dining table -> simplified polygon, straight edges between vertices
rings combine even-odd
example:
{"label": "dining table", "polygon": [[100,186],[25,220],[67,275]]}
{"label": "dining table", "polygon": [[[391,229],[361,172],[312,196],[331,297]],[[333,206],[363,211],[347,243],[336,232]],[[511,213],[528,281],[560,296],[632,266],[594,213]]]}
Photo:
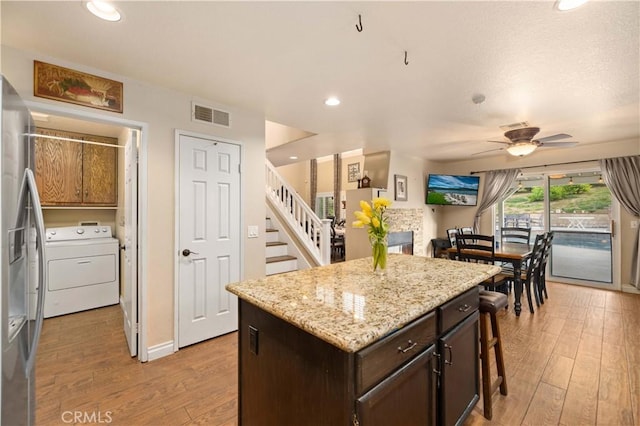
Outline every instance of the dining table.
{"label": "dining table", "polygon": [[[508,263],[512,265],[514,282],[514,309],[516,316],[520,315],[522,307],[521,299],[523,287],[521,275],[523,267],[532,254],[532,246],[528,244],[516,243],[505,243],[494,249],[494,262]],[[456,247],[447,248],[448,257],[454,260],[457,258],[458,252]]]}

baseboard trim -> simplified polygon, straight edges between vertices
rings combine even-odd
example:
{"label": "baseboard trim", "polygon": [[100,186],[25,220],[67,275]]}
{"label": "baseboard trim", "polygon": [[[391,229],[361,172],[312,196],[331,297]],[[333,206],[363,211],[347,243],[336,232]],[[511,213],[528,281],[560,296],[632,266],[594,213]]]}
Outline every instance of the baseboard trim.
{"label": "baseboard trim", "polygon": [[152,346],[148,348],[148,361],[152,361],[172,354],[174,353],[174,345],[173,341],[169,341],[156,345]]}
{"label": "baseboard trim", "polygon": [[622,292],[636,294],[640,294],[640,289],[637,288],[630,284],[623,284],[622,287]]}

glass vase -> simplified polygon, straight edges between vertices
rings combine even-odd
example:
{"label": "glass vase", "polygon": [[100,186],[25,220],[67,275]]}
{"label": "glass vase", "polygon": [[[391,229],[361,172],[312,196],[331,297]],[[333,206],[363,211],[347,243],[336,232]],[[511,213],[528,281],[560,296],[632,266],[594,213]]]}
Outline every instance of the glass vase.
{"label": "glass vase", "polygon": [[373,268],[374,272],[378,270],[383,270],[386,268],[387,258],[387,244],[386,240],[376,240],[372,244]]}

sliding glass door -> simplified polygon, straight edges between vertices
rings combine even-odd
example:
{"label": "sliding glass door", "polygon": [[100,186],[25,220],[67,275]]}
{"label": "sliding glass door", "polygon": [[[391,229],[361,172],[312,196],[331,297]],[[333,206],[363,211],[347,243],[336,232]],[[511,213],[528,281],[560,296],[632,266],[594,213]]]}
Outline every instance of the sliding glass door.
{"label": "sliding glass door", "polygon": [[612,221],[612,197],[607,187],[600,180],[600,175],[581,173],[549,177],[549,217],[550,229],[554,231],[554,241],[551,257],[551,277],[574,279],[609,285],[613,284],[613,258],[611,225]]}
{"label": "sliding glass door", "polygon": [[554,232],[554,239],[547,273],[551,280],[614,289],[619,287],[619,283],[615,286],[615,247],[612,226],[617,214],[617,204],[608,189],[602,181],[599,171],[589,171],[541,174],[524,174],[518,182],[514,193],[503,202],[498,214],[496,227],[517,225],[531,227],[532,241],[536,234],[550,230]]}

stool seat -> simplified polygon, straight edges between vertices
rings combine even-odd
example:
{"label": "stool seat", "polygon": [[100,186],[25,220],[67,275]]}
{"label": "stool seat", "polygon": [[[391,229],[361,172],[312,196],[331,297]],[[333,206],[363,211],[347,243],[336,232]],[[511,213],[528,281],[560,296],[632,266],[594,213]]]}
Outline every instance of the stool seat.
{"label": "stool seat", "polygon": [[[480,327],[480,352],[482,377],[483,403],[484,418],[491,420],[492,416],[492,397],[494,392],[499,388],[501,394],[507,395],[507,387],[501,337],[497,314],[501,310],[507,307],[508,301],[506,295],[502,293],[493,291],[481,290],[479,295]],[[491,365],[489,355],[490,349],[493,349],[496,361],[497,377],[495,381],[491,380]]]}
{"label": "stool seat", "polygon": [[479,292],[480,296],[480,303],[479,308],[480,312],[495,313],[502,309],[506,308],[508,304],[508,298],[504,293],[492,291],[482,290]]}

